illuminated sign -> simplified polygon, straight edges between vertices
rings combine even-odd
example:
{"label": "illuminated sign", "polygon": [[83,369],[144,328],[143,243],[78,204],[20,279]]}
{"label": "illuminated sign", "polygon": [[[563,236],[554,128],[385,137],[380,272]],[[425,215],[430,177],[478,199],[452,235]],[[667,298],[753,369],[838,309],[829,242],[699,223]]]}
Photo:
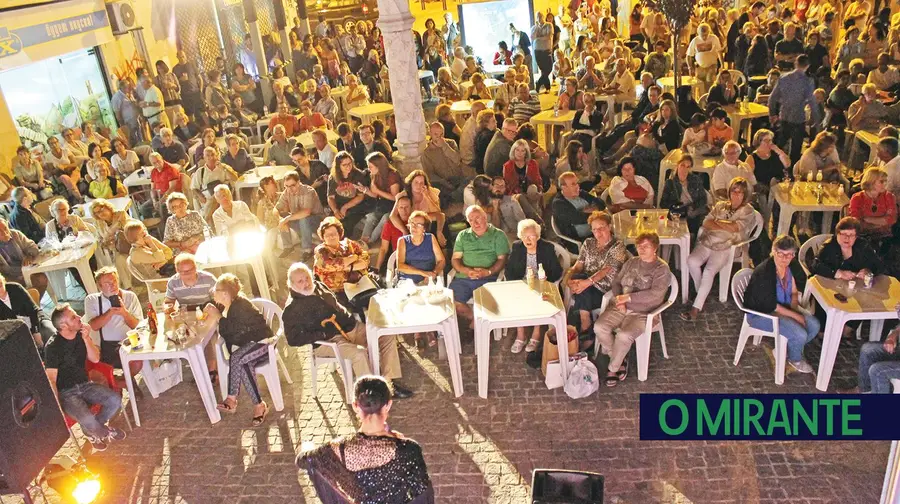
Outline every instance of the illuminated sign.
{"label": "illuminated sign", "polygon": [[105,9],[58,20],[46,22],[34,25],[19,27],[12,30],[0,26],[0,59],[17,54],[26,48],[72,36],[94,31],[108,27],[109,22]]}

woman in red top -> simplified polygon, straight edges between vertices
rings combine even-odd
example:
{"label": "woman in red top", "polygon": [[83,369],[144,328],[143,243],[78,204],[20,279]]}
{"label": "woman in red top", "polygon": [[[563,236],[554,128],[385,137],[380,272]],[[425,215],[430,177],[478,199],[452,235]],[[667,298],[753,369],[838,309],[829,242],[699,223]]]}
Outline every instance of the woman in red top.
{"label": "woman in red top", "polygon": [[888,174],[882,167],[870,167],[865,171],[860,184],[862,189],[851,198],[849,208],[849,214],[861,221],[863,235],[873,239],[879,239],[890,236],[892,232],[891,228],[897,222],[897,212],[895,196],[886,190],[886,185]]}
{"label": "woman in red top", "polygon": [[507,43],[504,41],[500,41],[498,45],[498,50],[495,54],[493,60],[493,65],[512,65],[512,52],[509,51]]}
{"label": "woman in red top", "polygon": [[543,184],[537,161],[532,158],[528,140],[520,139],[514,142],[510,150],[510,160],[503,165],[503,177],[506,183],[507,195],[524,195],[517,198],[527,217],[542,222],[540,218],[542,214],[541,207]]}

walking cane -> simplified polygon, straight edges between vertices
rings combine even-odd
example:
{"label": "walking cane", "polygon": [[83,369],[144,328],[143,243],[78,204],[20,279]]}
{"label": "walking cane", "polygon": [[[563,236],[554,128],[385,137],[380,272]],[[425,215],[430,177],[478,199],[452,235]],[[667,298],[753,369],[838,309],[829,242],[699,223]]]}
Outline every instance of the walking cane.
{"label": "walking cane", "polygon": [[340,325],[336,320],[336,315],[332,313],[332,316],[328,318],[321,321],[320,324],[324,329],[329,322],[337,328],[337,329],[346,340],[351,341]]}

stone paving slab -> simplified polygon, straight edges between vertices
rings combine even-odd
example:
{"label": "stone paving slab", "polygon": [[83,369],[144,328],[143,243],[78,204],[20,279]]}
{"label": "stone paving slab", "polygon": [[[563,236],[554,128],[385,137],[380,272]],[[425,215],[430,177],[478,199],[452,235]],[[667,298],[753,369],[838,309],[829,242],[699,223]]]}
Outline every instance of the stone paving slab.
{"label": "stone paving slab", "polygon": [[[813,375],[788,375],[783,386],[775,386],[772,368],[763,350],[749,345],[738,367],[731,365],[742,315],[733,306],[711,301],[700,322],[686,323],[677,318],[678,305],[664,316],[670,360],[663,359],[657,336],[653,339],[648,381],[640,383],[634,374],[618,386],[583,400],[570,400],[561,389],[547,391],[539,372],[524,365],[524,354],[509,354],[510,339],[492,343],[490,392],[487,401],[477,397],[476,363],[471,338],[463,341],[462,369],[466,394],[457,400],[452,396],[448,366],[432,350],[422,354],[410,345],[400,351],[406,382],[418,391],[413,399],[396,402],[391,412],[390,426],[422,444],[439,503],[527,504],[532,469],[550,467],[595,471],[605,475],[607,503],[875,503],[879,498],[890,442],[652,442],[639,440],[639,394],[652,392],[815,393]],[[128,439],[89,459],[91,466],[103,474],[107,503],[318,503],[308,478],[293,466],[294,455],[304,443],[318,443],[354,430],[355,416],[345,404],[338,374],[319,370],[319,401],[311,396],[307,349],[300,349],[286,358],[295,385],[284,384],[286,409],[272,413],[265,426],[250,428],[250,404],[244,399],[235,415],[225,415],[218,425],[209,424],[193,382],[186,373],[185,382],[155,400],[149,397],[139,401],[143,426],[130,433]],[[855,381],[858,346],[841,346],[831,388],[851,386]],[[806,359],[817,364],[820,342],[808,347]]]}

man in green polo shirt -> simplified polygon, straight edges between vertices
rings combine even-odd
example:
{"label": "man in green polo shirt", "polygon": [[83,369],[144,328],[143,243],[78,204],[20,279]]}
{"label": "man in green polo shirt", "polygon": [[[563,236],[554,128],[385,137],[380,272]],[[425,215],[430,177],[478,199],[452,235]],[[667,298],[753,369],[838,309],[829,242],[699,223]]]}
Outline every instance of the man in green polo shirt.
{"label": "man in green polo shirt", "polygon": [[456,239],[451,260],[456,275],[450,287],[453,292],[458,315],[472,322],[473,314],[467,303],[472,298],[474,290],[489,282],[496,281],[498,273],[504,269],[509,249],[509,242],[504,232],[488,223],[487,215],[479,205],[470,205],[465,212],[466,218],[471,227],[461,232]]}

